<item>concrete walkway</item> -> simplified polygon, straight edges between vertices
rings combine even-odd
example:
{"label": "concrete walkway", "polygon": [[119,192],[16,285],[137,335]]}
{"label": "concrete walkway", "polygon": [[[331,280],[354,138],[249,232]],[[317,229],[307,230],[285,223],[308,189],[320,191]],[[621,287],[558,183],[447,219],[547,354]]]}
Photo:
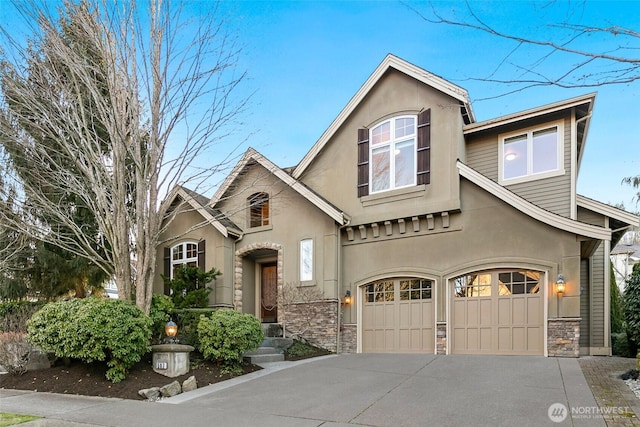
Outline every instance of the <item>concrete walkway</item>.
{"label": "concrete walkway", "polygon": [[269,366],[265,370],[227,382],[207,387],[157,403],[6,390],[0,390],[0,411],[46,416],[46,419],[23,424],[27,426],[251,426],[341,426],[354,425],[377,426],[514,426],[572,425],[577,426],[605,426],[602,414],[595,414],[597,405],[576,359],[505,356],[460,356],[359,354],[334,356],[296,364],[287,362]]}

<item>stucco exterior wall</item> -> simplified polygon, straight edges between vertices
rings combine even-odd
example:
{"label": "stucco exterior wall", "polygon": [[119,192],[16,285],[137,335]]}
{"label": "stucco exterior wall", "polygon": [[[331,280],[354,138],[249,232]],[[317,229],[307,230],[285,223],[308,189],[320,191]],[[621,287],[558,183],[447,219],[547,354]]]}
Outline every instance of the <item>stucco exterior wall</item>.
{"label": "stucco exterior wall", "polygon": [[[161,241],[166,241],[157,248],[157,261],[156,276],[154,282],[154,293],[163,293],[164,283],[160,275],[164,273],[164,249],[172,247],[177,244],[185,242],[192,242],[197,243],[202,240],[206,240],[205,263],[205,269],[209,270],[215,267],[223,273],[215,282],[213,291],[210,295],[209,301],[210,305],[224,305],[231,302],[233,288],[232,259],[231,255],[233,244],[230,238],[226,238],[203,218],[200,214],[190,207],[185,206],[175,218],[167,229],[160,237]],[[194,225],[203,225],[193,230]]]}
{"label": "stucco exterior wall", "polygon": [[[242,239],[235,244],[235,253],[242,252],[245,248],[258,244],[275,244],[283,247],[283,283],[299,283],[300,279],[300,260],[299,247],[301,239],[313,239],[313,280],[300,283],[305,286],[318,286],[326,298],[336,298],[337,278],[337,227],[334,221],[317,207],[272,175],[260,165],[254,164],[237,179],[231,197],[216,205],[220,210],[227,213],[233,221],[245,230]],[[269,206],[270,214],[269,225],[250,229],[248,222],[248,198],[258,192],[269,193]],[[255,286],[256,278],[255,274],[242,274],[243,290]],[[247,307],[247,295],[243,295],[243,308]],[[268,253],[264,256],[275,258],[276,252]],[[263,256],[254,254],[250,256]]]}
{"label": "stucco exterior wall", "polygon": [[[403,235],[396,234],[396,238],[373,238],[368,235],[364,241],[357,235],[352,242],[343,234],[343,276],[344,286],[351,290],[353,295],[358,295],[358,286],[383,277],[404,277],[413,275],[436,280],[437,320],[446,322],[447,286],[445,281],[462,274],[485,269],[498,268],[528,268],[549,272],[546,296],[549,313],[559,317],[579,317],[580,245],[573,234],[560,231],[530,218],[480,189],[466,180],[461,180],[462,212],[450,215],[450,227],[444,228],[436,222],[433,230],[422,233],[409,230]],[[562,303],[559,305],[552,286],[559,271],[566,275],[567,287]],[[345,323],[356,322],[358,299],[345,312]]]}
{"label": "stucco exterior wall", "polygon": [[[455,164],[463,138],[461,133],[462,119],[457,101],[395,70],[390,70],[370,92],[315,159],[301,178],[304,183],[349,214],[354,224],[385,220],[389,214],[389,196],[393,201],[393,210],[401,211],[407,215],[454,210],[459,208],[459,193],[458,176]],[[357,129],[370,128],[385,119],[402,114],[415,114],[427,108],[431,108],[431,185],[412,187],[406,191],[393,191],[383,194],[366,196],[360,199],[357,196]]]}

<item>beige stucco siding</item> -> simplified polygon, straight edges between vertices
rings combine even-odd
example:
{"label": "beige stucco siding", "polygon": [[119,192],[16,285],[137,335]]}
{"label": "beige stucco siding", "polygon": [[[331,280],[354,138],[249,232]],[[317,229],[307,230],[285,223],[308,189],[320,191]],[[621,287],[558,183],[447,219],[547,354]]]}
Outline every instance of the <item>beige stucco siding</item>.
{"label": "beige stucco siding", "polygon": [[[369,234],[365,240],[356,238],[352,241],[343,240],[343,278],[345,285],[353,291],[357,286],[379,278],[420,274],[437,280],[437,321],[446,321],[447,291],[445,280],[458,275],[480,270],[499,268],[526,268],[550,272],[547,293],[548,312],[566,317],[579,317],[579,304],[572,303],[570,299],[579,300],[580,245],[575,235],[561,231],[532,219],[467,181],[461,180],[462,208],[461,213],[451,215],[450,224],[446,230],[437,224],[433,231],[416,233],[411,229],[400,238],[387,237],[374,239]],[[558,307],[553,288],[553,282],[558,273],[568,271],[567,280],[566,303]],[[346,321],[355,321],[355,305],[346,312]]]}
{"label": "beige stucco siding", "polygon": [[582,259],[581,262],[581,306],[580,315],[581,319],[580,326],[580,347],[585,349],[590,347],[590,301],[590,264],[589,259]]}
{"label": "beige stucco siding", "polygon": [[[235,182],[232,190],[223,201],[215,206],[227,215],[244,230],[244,236],[236,243],[235,252],[242,251],[254,245],[267,244],[278,245],[283,248],[283,283],[300,283],[300,264],[299,249],[300,241],[304,239],[313,239],[313,280],[302,284],[319,286],[326,298],[336,298],[337,279],[337,230],[335,221],[317,207],[267,171],[260,164],[255,164],[245,169]],[[248,226],[248,198],[259,192],[269,193],[269,225],[253,229]],[[255,283],[255,273],[245,271],[242,276],[243,282],[243,309],[249,310],[246,298],[252,299],[244,292]],[[270,256],[275,257],[274,251]]]}
{"label": "beige stucco siding", "polygon": [[[202,240],[206,240],[205,267],[207,271],[215,267],[223,273],[215,282],[214,290],[210,295],[210,305],[230,303],[232,298],[233,280],[231,259],[232,243],[230,239],[223,236],[198,213],[193,209],[184,205],[183,212],[177,215],[165,232],[161,236],[161,241],[166,241],[157,249],[157,262],[156,277],[154,281],[154,292],[163,294],[163,281],[160,275],[163,273],[164,255],[164,248],[170,247],[183,242],[198,242]],[[192,228],[201,225],[201,227],[193,229]]]}
{"label": "beige stucco siding", "polygon": [[[408,216],[419,213],[455,210],[459,208],[458,177],[455,165],[462,139],[461,131],[462,121],[457,101],[395,70],[391,70],[380,80],[317,156],[300,179],[348,214],[355,223],[378,221],[390,217],[396,211]],[[405,190],[393,191],[375,196],[357,197],[357,129],[371,127],[384,119],[403,114],[414,114],[431,108],[431,184]]]}
{"label": "beige stucco siding", "polygon": [[[567,116],[564,120],[564,175],[530,181],[504,186],[522,197],[542,208],[566,217],[571,217],[571,169],[573,164],[571,154],[571,118]],[[476,170],[494,181],[498,182],[499,160],[499,133],[510,132],[514,129],[505,128],[493,133],[486,133],[482,135],[470,137],[467,146],[467,164]],[[543,121],[535,122],[528,122],[526,126],[542,125],[547,122],[558,120],[559,116],[548,116]]]}

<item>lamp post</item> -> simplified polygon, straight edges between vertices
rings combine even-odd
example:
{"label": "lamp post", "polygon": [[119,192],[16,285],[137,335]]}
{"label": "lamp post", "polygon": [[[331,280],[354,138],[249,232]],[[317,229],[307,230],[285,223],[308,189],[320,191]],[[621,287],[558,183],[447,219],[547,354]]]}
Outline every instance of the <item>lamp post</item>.
{"label": "lamp post", "polygon": [[177,324],[170,319],[166,324],[165,327],[165,334],[167,335],[169,344],[170,343],[175,343],[175,336],[177,335],[178,329]]}

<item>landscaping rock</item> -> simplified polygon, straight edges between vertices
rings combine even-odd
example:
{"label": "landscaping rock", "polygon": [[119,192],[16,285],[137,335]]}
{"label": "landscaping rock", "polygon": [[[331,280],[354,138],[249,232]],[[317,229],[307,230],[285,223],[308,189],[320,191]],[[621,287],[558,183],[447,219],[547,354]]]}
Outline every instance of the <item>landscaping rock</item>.
{"label": "landscaping rock", "polygon": [[182,385],[182,392],[186,392],[191,391],[197,389],[197,381],[195,377],[196,376],[191,376],[185,380]]}
{"label": "landscaping rock", "polygon": [[138,391],[138,394],[142,397],[148,400],[153,401],[157,400],[160,396],[160,388],[158,387],[151,387],[153,388],[143,389]]}
{"label": "landscaping rock", "polygon": [[177,381],[173,382],[162,387],[161,386],[160,392],[163,397],[171,397],[180,394],[182,391],[181,384]]}

